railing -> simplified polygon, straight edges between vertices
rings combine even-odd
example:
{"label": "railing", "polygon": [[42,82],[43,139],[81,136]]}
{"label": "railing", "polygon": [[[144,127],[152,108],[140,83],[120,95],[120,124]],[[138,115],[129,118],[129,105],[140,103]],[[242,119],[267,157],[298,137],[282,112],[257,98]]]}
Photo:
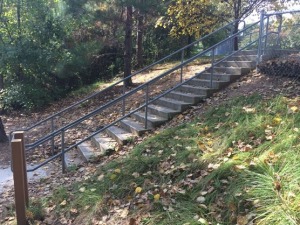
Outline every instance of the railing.
{"label": "railing", "polygon": [[[277,57],[282,54],[282,50],[295,49],[299,50],[300,46],[296,46],[291,43],[287,43],[286,39],[296,36],[290,34],[300,27],[299,24],[300,20],[296,21],[297,19],[293,22],[291,19],[291,15],[300,13],[300,10],[293,10],[295,11],[290,11],[267,13],[264,11],[261,12],[260,21],[260,35],[258,49],[258,63],[262,61],[262,56],[264,55],[270,58]],[[288,25],[284,25],[289,19],[291,23]]]}
{"label": "railing", "polygon": [[[181,63],[183,62],[185,53],[189,48],[193,48],[198,45],[204,40],[220,32],[232,32],[234,25],[236,21],[234,21],[222,27],[200,39],[180,49],[169,55],[134,73],[127,77],[116,82],[103,90],[93,94],[82,100],[66,108],[31,126],[24,129],[15,129],[19,131],[25,131],[28,135],[28,132],[32,132],[31,136],[38,137],[37,140],[32,143],[26,143],[27,149],[33,147],[47,139],[57,133],[57,131],[61,129],[65,129],[69,126],[64,124],[64,119],[71,116],[73,112],[78,112],[81,106],[85,104],[89,104],[90,101],[96,101],[98,97],[102,97],[107,93],[113,90],[116,86],[121,85],[125,83],[127,79],[131,79],[144,72],[152,69],[159,64],[175,58],[181,58]],[[47,135],[43,137],[39,137],[41,129],[45,130],[45,128],[49,131]],[[55,147],[55,140],[51,138],[51,146],[52,154]],[[126,92],[125,84],[120,92],[123,94]],[[122,107],[123,115],[125,111],[125,103]],[[181,68],[181,73],[182,75],[183,68]],[[77,122],[77,119],[73,120]],[[15,131],[13,131],[9,134],[11,134]]]}
{"label": "railing", "polygon": [[[252,46],[257,45],[258,40],[253,41],[251,35],[248,35],[249,40],[245,42],[247,35],[258,29],[259,22],[255,23],[250,26],[245,28],[237,33],[210,47],[195,54],[188,59],[184,60],[184,53],[187,49],[199,45],[206,38],[208,38],[220,31],[227,31],[236,22],[233,22],[204,37],[160,60],[150,65],[126,78],[119,81],[100,92],[94,94],[30,127],[18,131],[25,131],[28,138],[35,133],[40,132],[41,127],[45,127],[51,131],[32,143],[26,143],[27,151],[36,151],[40,154],[48,155],[48,150],[53,155],[48,157],[45,161],[33,167],[29,171],[33,171],[45,165],[49,162],[61,156],[63,172],[65,170],[64,159],[65,153],[76,147],[80,144],[88,140],[95,135],[116,124],[125,118],[138,111],[143,110],[145,114],[145,121],[147,121],[148,109],[148,105],[152,103],[159,98],[167,94],[193,79],[202,75],[198,72],[195,76],[185,77],[185,71],[192,68],[196,60],[200,58],[208,55],[211,61],[209,68],[203,70],[203,72],[210,70],[211,76],[210,82],[212,87],[213,68],[231,56],[236,52],[230,52],[226,55],[215,57],[215,50],[219,47],[229,42],[233,42],[236,37],[243,36],[245,46],[241,46],[240,50],[248,49]],[[114,98],[114,100],[105,102],[102,106],[95,108],[85,115],[65,125],[58,126],[56,121],[58,117],[63,118],[63,114],[71,111],[80,108],[81,104],[84,104],[94,98],[103,95],[109,91],[117,87],[128,79],[132,78],[138,74],[150,69],[168,59],[172,58],[177,54],[181,54],[181,59],[180,63],[167,70],[154,78],[130,90],[126,90],[124,85],[120,87],[121,91],[120,95]],[[164,92],[157,87],[167,80],[170,82],[168,90]],[[132,107],[132,104],[126,104],[127,101],[133,102],[137,100],[136,106]],[[173,79],[167,79],[169,75]],[[147,122],[143,125],[147,128]],[[75,135],[81,136],[76,139]],[[81,138],[83,136],[86,138]]]}
{"label": "railing", "polygon": [[[33,167],[29,171],[33,171],[45,165],[49,162],[57,158],[61,157],[62,161],[62,169],[65,171],[64,159],[65,153],[76,147],[80,144],[88,140],[95,135],[116,124],[127,117],[138,111],[143,110],[145,114],[145,129],[147,126],[148,106],[160,97],[164,96],[184,84],[197,77],[201,76],[202,73],[198,73],[191,77],[186,78],[183,76],[184,70],[190,69],[195,61],[201,57],[209,55],[211,60],[210,67],[203,70],[203,72],[210,70],[211,74],[210,82],[212,86],[212,79],[214,67],[231,56],[235,54],[235,52],[231,52],[227,55],[222,57],[215,57],[215,51],[217,47],[229,41],[233,41],[237,37],[256,29],[259,22],[257,22],[246,28],[199,53],[198,53],[186,60],[183,59],[179,64],[166,71],[154,78],[126,92],[112,100],[86,114],[82,117],[58,129],[54,130],[49,134],[43,137],[28,146],[27,150],[36,150],[40,153],[48,145],[49,140],[53,146],[53,144],[57,144],[57,148],[60,152],[53,155],[41,163]],[[170,89],[164,92],[156,89],[163,83],[168,76],[172,76]],[[258,40],[252,41],[245,41],[245,46],[241,46],[240,50],[248,49],[257,44]],[[85,129],[89,129],[84,138],[73,141],[73,136],[79,132],[83,133]],[[132,105],[136,99],[144,99],[143,102],[139,102],[135,105]],[[59,113],[47,119],[52,121]],[[79,125],[87,125],[84,129],[80,129]],[[177,51],[180,52],[184,51],[187,47]],[[104,124],[103,117],[107,120]],[[118,83],[124,82],[124,80],[117,82]],[[126,102],[130,102],[132,104],[126,104]],[[34,129],[33,125],[30,129]],[[245,34],[243,39],[246,39]],[[24,130],[29,131],[29,128]]]}

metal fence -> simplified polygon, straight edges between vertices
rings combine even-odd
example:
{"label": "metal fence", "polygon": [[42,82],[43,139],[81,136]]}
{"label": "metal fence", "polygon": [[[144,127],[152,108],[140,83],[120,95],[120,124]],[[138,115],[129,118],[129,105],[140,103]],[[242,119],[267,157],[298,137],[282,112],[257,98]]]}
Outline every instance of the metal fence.
{"label": "metal fence", "polygon": [[296,78],[300,77],[299,71],[300,67],[300,53],[299,55],[300,47],[300,11],[291,11],[268,13],[261,11],[260,36],[258,49],[259,55],[259,67],[260,72],[270,75],[296,77]]}

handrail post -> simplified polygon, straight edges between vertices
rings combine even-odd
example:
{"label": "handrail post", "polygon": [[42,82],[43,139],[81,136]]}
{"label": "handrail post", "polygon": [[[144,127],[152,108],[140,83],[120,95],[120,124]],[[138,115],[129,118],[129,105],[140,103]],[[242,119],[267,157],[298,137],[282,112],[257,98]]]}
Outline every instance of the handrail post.
{"label": "handrail post", "polygon": [[[54,143],[55,145],[54,140],[54,134],[51,139],[51,152],[53,156],[54,154]],[[53,134],[54,130],[54,117],[52,117],[51,120],[51,131]]]}
{"label": "handrail post", "polygon": [[146,92],[145,107],[145,124],[144,126],[146,130],[148,127],[148,109],[149,93],[149,84],[147,84],[146,87]]}
{"label": "handrail post", "polygon": [[[122,113],[123,117],[125,114],[125,107],[126,101],[125,103],[125,98],[123,98],[122,101]],[[122,95],[126,94],[125,93],[125,88],[126,84],[125,86],[125,80],[123,80],[123,84]]]}
{"label": "handrail post", "polygon": [[257,63],[257,67],[258,65],[261,61],[262,49],[262,41],[264,34],[263,35],[264,31],[264,20],[265,12],[266,11],[262,10],[260,16],[260,27],[259,31],[258,46],[257,61],[256,65]]}
{"label": "handrail post", "polygon": [[212,51],[211,67],[210,82],[210,88],[214,87],[213,86],[213,78],[214,68],[215,54],[215,48],[213,48]]}
{"label": "handrail post", "polygon": [[22,175],[23,177],[24,182],[25,196],[25,200],[27,208],[29,205],[28,188],[28,184],[26,160],[25,147],[25,143],[24,132],[22,131],[17,131],[19,132],[14,132],[14,138],[16,139],[20,139],[22,142],[22,150],[20,154],[20,156],[22,160],[23,167],[23,171],[24,171]]}
{"label": "handrail post", "polygon": [[181,53],[181,66],[180,79],[180,83],[182,83],[183,79],[183,68],[184,54],[184,50],[182,50]]}
{"label": "handrail post", "polygon": [[27,194],[27,199],[28,197],[28,188],[26,191],[25,182],[25,176],[26,171],[23,169],[26,168],[26,164],[24,168],[24,145],[22,139],[13,139],[12,141],[11,139],[12,161],[13,175],[14,183],[15,195],[15,199],[17,223],[19,225],[25,225],[27,224],[26,215],[26,205],[28,206],[27,200],[26,197],[26,192]]}
{"label": "handrail post", "polygon": [[64,173],[66,172],[65,163],[65,142],[64,144],[65,140],[64,142],[65,136],[65,130],[62,130],[61,139],[61,152],[62,156],[61,154],[62,168],[62,172]]}
{"label": "handrail post", "polygon": [[281,50],[281,42],[280,35],[282,28],[282,14],[280,15],[281,14],[277,15],[279,18],[280,22],[277,31],[278,29],[277,33],[278,31],[276,44]]}

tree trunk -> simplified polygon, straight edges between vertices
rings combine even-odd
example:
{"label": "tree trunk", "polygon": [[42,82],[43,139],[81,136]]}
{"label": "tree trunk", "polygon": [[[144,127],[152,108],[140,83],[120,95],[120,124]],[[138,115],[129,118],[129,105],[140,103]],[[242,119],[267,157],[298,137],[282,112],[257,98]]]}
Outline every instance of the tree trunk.
{"label": "tree trunk", "polygon": [[0,74],[0,92],[3,88],[4,90],[4,79],[3,74]]}
{"label": "tree trunk", "polygon": [[[132,6],[127,6],[126,9],[126,13],[125,32],[125,39],[124,43],[125,47],[124,58],[124,78],[125,78],[131,75],[131,71],[132,65],[131,66],[132,54],[132,28],[133,22],[132,18],[133,10]],[[133,79],[129,78],[125,80],[124,85],[127,86],[131,86],[132,84],[132,80]]]}
{"label": "tree trunk", "polygon": [[[234,18],[236,22],[234,24],[234,29],[233,34],[239,33],[238,32],[238,28],[239,22],[241,11],[241,0],[236,0],[238,1],[234,1]],[[235,36],[234,38],[233,45],[234,51],[237,51],[239,47],[238,44],[238,36]]]}
{"label": "tree trunk", "polygon": [[[233,47],[234,51],[237,51],[239,49],[238,40],[239,42],[238,37],[239,36],[235,36],[234,38]],[[238,33],[238,27],[239,23],[237,20],[234,25],[234,34]]]}
{"label": "tree trunk", "polygon": [[136,44],[137,51],[136,55],[137,59],[137,67],[140,68],[143,66],[143,33],[144,25],[143,20],[144,18],[141,12],[141,10],[138,11],[137,20],[137,46]]}
{"label": "tree trunk", "polygon": [[8,141],[8,139],[4,129],[4,125],[3,125],[1,117],[0,118],[0,143],[3,143]]}
{"label": "tree trunk", "polygon": [[[191,57],[192,47],[190,47],[186,49],[186,57],[189,58]],[[187,45],[188,43],[188,45],[192,43],[193,39],[194,38],[190,35],[188,35],[187,43],[188,41]]]}

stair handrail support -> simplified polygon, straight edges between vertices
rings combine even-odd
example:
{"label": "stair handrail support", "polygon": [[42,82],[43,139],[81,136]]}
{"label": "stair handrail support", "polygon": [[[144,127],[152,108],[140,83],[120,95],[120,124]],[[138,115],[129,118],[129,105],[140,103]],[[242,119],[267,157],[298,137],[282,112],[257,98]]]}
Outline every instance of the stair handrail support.
{"label": "stair handrail support", "polygon": [[[132,95],[132,93],[141,90],[144,86],[146,89],[146,101],[144,106],[136,108],[136,111],[144,107],[145,107],[146,117],[147,119],[148,115],[148,105],[154,100],[149,98],[149,85],[153,83],[157,80],[179,69],[198,58],[212,51],[212,67],[209,68],[213,70],[216,65],[224,60],[224,58],[216,61],[214,52],[217,47],[223,44],[227,41],[229,41],[241,34],[246,30],[255,26],[259,23],[257,22],[248,27],[241,31],[231,36],[208,48],[186,60],[175,66],[162,74],[139,86],[135,88],[131,91],[125,92],[127,90],[123,89],[123,95],[109,102],[84,116],[79,119],[68,124],[63,127],[56,130],[53,123],[53,131],[48,135],[37,141],[35,143],[31,149],[43,143],[52,139],[57,136],[60,136],[61,140],[61,153],[58,155],[51,156],[51,160],[45,160],[46,163],[61,156],[63,159],[66,152],[82,143],[81,141],[77,143],[70,146],[66,146],[65,139],[65,134],[67,130],[72,128],[79,124],[85,120],[97,114],[101,111],[111,106],[116,102],[125,101],[128,96]],[[94,132],[94,134],[84,139],[85,141],[89,139],[94,135],[99,133],[104,129],[100,129],[101,131]],[[125,118],[133,113],[131,112],[127,114],[124,111],[122,114],[126,114],[121,117]],[[181,81],[174,89],[179,87],[179,86],[188,82],[185,81]],[[41,165],[45,165],[45,163],[42,163],[33,169],[29,170],[32,171],[41,167]],[[122,119],[119,119],[116,123],[116,121],[105,127],[112,126]],[[186,46],[177,52],[183,51],[187,48]],[[228,57],[233,56],[234,52],[226,56]],[[148,126],[146,121],[145,126],[146,127]],[[211,86],[212,84],[212,76],[211,78]],[[63,172],[65,169],[63,164],[63,166]],[[126,106],[124,102],[123,107]],[[128,77],[122,80],[128,79],[128,78]]]}

